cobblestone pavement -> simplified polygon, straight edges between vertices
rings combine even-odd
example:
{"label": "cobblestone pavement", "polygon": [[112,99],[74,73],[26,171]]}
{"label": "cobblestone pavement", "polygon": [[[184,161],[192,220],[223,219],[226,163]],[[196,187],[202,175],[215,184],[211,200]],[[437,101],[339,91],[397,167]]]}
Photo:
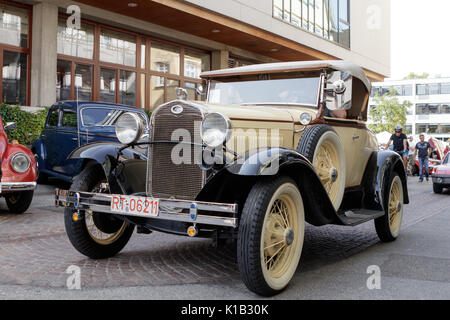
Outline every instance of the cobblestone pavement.
{"label": "cobblestone pavement", "polygon": [[[235,248],[232,244],[214,249],[210,239],[194,239],[155,232],[149,235],[134,234],[131,240],[122,252],[115,257],[103,260],[91,260],[78,253],[71,245],[65,233],[62,210],[54,207],[53,191],[56,185],[39,185],[32,205],[26,214],[19,215],[9,214],[3,199],[0,203],[0,285],[24,285],[40,288],[65,288],[68,275],[65,270],[72,265],[80,266],[82,273],[82,288],[112,288],[124,286],[148,286],[198,284],[227,284],[240,282],[236,258]],[[307,226],[305,243],[298,275],[345,259],[366,250],[379,242],[372,222],[353,228],[334,226],[317,227]],[[416,178],[410,178],[409,189],[412,204],[407,206],[403,224],[403,230],[429,217],[442,213],[443,208],[450,207],[450,191],[442,195],[433,194],[431,182],[419,184]]]}

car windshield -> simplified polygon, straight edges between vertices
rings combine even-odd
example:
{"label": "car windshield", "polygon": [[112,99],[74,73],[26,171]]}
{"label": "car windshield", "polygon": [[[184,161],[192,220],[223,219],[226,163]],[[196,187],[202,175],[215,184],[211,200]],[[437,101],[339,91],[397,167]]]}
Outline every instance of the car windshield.
{"label": "car windshield", "polygon": [[118,117],[125,111],[121,110],[108,108],[86,108],[81,111],[82,122],[85,127],[102,126],[113,126]]}
{"label": "car windshield", "polygon": [[284,75],[282,78],[271,75],[260,75],[256,76],[235,77],[231,77],[222,79],[215,79],[210,82],[210,87],[208,99],[209,103],[238,105],[253,104],[273,104],[318,106],[318,99],[320,76],[302,77],[292,77]]}

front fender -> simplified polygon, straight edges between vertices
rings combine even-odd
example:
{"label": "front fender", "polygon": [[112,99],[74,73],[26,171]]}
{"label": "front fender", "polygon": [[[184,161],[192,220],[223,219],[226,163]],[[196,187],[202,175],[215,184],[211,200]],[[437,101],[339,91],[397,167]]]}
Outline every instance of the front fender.
{"label": "front fender", "polygon": [[304,156],[293,150],[279,148],[265,149],[246,156],[244,159],[238,159],[233,163],[229,165],[212,176],[197,197],[197,201],[210,201],[232,203],[238,203],[241,212],[247,197],[251,189],[258,179],[269,179],[274,176],[281,175],[285,175],[290,177],[295,180],[302,195],[305,209],[305,217],[307,222],[314,225],[319,226],[327,224],[343,224],[339,218],[323,186],[312,165]]}
{"label": "front fender", "polygon": [[47,154],[46,150],[45,145],[41,139],[37,139],[34,143],[32,147],[32,149],[36,154],[38,156],[37,159],[39,170],[45,170],[46,168],[46,164]]}
{"label": "front fender", "polygon": [[124,145],[116,142],[97,142],[82,146],[74,150],[68,157],[68,159],[81,159],[98,164],[102,166],[108,181],[112,193],[125,194],[130,194],[140,192],[145,192],[146,166],[146,157],[140,153],[128,148],[123,150]]}

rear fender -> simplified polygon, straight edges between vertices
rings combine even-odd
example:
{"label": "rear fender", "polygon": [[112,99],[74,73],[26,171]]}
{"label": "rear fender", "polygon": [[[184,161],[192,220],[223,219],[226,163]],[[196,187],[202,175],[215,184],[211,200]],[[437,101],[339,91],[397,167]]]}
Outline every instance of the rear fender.
{"label": "rear fender", "polygon": [[375,200],[380,207],[384,208],[384,199],[386,196],[387,191],[389,187],[389,180],[393,172],[397,173],[402,181],[404,198],[403,200],[404,204],[409,204],[409,198],[407,186],[407,179],[402,159],[397,153],[390,151],[385,151],[381,152],[378,152],[377,164],[378,166],[377,181],[375,187],[376,196]]}

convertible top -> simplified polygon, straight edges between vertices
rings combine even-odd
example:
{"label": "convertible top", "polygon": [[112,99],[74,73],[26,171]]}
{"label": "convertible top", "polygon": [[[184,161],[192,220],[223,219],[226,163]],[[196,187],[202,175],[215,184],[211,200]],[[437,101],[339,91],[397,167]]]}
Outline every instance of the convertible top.
{"label": "convertible top", "polygon": [[371,92],[371,84],[362,68],[352,62],[340,60],[318,60],[316,61],[309,61],[287,62],[276,63],[258,64],[241,67],[204,72],[200,76],[204,78],[224,77],[229,76],[244,74],[273,73],[277,72],[309,70],[324,69],[331,69],[348,73],[362,81],[368,91]]}

